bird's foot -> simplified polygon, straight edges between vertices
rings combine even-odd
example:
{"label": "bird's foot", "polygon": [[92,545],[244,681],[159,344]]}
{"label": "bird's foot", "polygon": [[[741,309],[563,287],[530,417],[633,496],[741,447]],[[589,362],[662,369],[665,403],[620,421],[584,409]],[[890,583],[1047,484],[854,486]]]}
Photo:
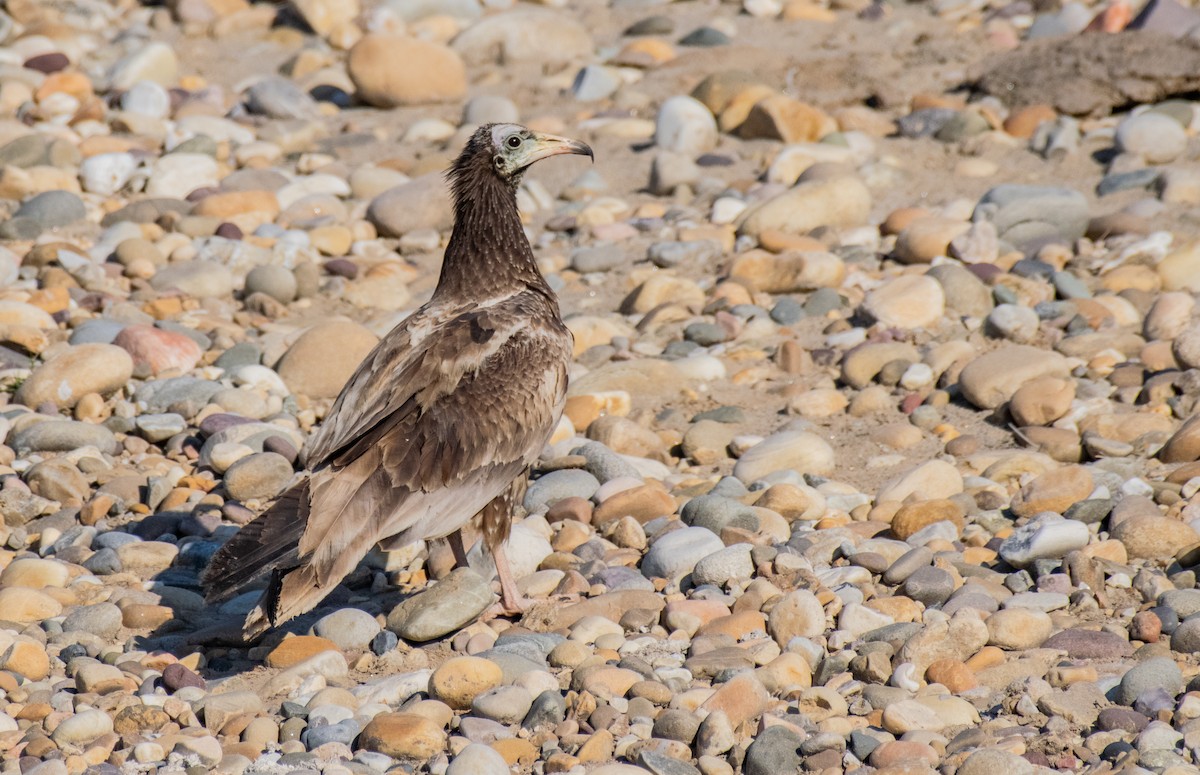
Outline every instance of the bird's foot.
{"label": "bird's foot", "polygon": [[534,601],[515,593],[505,594],[508,590],[502,590],[501,600],[488,608],[483,615],[484,621],[505,616],[521,616],[534,605]]}
{"label": "bird's foot", "polygon": [[494,618],[498,616],[519,616],[532,606],[533,602],[520,594],[517,585],[507,561],[502,545],[498,545],[492,548],[492,554],[495,562],[501,594],[501,600],[486,611],[484,619]]}

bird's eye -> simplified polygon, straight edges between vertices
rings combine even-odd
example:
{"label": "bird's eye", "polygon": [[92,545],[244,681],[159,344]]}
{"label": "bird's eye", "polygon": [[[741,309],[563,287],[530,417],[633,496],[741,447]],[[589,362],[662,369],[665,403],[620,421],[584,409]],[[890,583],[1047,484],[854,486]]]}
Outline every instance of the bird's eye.
{"label": "bird's eye", "polygon": [[515,135],[508,137],[507,143],[508,147],[514,149],[519,148],[522,142],[520,136]]}

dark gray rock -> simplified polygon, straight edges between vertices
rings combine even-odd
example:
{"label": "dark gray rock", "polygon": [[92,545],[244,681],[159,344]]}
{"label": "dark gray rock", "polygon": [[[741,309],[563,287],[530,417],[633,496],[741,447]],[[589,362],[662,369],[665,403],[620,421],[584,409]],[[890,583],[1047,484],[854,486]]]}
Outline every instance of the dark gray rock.
{"label": "dark gray rock", "polygon": [[743,768],[745,775],[781,775],[785,773],[793,773],[801,771],[802,761],[799,749],[803,741],[798,734],[784,726],[773,726],[766,729],[756,737],[747,750]]}
{"label": "dark gray rock", "polygon": [[539,726],[546,725],[555,725],[565,720],[566,708],[565,699],[556,691],[546,690],[535,698],[521,725],[524,729],[534,729]]}
{"label": "dark gray rock", "polygon": [[655,775],[700,775],[700,771],[696,767],[689,763],[649,749],[643,749],[638,757],[638,763]]}
{"label": "dark gray rock", "polygon": [[950,573],[943,569],[931,566],[926,566],[918,569],[907,577],[903,585],[905,595],[927,606],[937,605],[946,601],[954,591],[954,580]]}
{"label": "dark gray rock", "polygon": [[362,730],[359,724],[355,719],[346,719],[335,724],[327,724],[319,726],[308,726],[301,735],[301,741],[308,749],[314,749],[329,742],[338,742],[349,746]]}
{"label": "dark gray rock", "polygon": [[1158,689],[1163,689],[1173,694],[1177,693],[1183,688],[1184,682],[1180,669],[1173,659],[1166,657],[1154,657],[1138,664],[1125,673],[1120,683],[1113,691],[1113,700],[1119,704],[1130,706],[1142,693]]}

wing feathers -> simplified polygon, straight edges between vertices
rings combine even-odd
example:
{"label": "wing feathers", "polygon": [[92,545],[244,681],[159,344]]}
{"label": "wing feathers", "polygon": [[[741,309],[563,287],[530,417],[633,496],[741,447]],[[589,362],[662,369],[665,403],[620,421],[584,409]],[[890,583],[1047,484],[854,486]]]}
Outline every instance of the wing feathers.
{"label": "wing feathers", "polygon": [[307,462],[313,473],[223,547],[204,578],[211,592],[232,593],[270,573],[269,588],[244,627],[250,634],[313,608],[381,540],[391,545],[447,535],[465,524],[506,488],[539,454],[561,413],[571,344],[552,299],[531,290],[486,305],[451,309],[430,304],[387,335],[357,369],[311,442]]}
{"label": "wing feathers", "polygon": [[298,542],[307,522],[309,481],[305,479],[280,496],[267,511],[243,527],[215,554],[205,571],[202,582],[212,603],[230,598],[277,567],[295,562]]}

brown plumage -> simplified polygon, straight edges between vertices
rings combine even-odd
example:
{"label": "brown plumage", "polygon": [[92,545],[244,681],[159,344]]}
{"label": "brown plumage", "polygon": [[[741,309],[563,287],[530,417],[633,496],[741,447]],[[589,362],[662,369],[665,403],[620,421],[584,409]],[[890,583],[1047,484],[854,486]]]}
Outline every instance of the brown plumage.
{"label": "brown plumage", "polygon": [[474,517],[481,519],[484,539],[495,558],[506,609],[516,608],[519,599],[499,546],[508,536],[511,493],[548,439],[563,410],[572,337],[560,318],[557,300],[538,269],[518,216],[515,191],[522,173],[536,160],[561,153],[592,154],[587,145],[509,124],[483,126],[473,135],[449,172],[455,203],[455,223],[433,298],[384,337],[351,377],[307,448],[308,473],[258,518],[241,529],[214,557],[203,577],[210,601],[228,598],[269,573],[267,588],[243,624],[249,638],[317,606],[378,542],[385,549],[456,533]]}

